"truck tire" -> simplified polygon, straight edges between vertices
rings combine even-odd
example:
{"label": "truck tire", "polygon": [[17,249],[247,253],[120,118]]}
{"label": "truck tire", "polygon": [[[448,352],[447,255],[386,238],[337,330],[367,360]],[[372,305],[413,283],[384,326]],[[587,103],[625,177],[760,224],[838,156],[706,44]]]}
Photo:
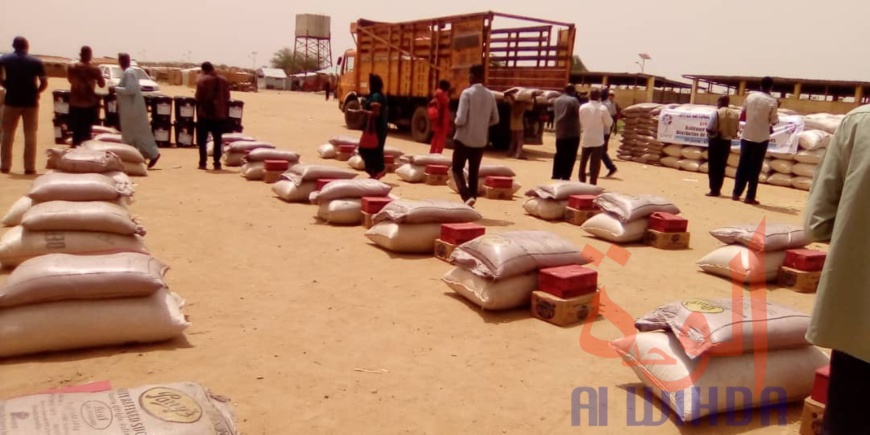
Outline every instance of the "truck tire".
{"label": "truck tire", "polygon": [[364,125],[366,118],[361,112],[353,112],[361,109],[361,104],[355,98],[346,103],[344,108],[345,122],[348,129],[355,130],[361,130],[365,127]]}
{"label": "truck tire", "polygon": [[431,142],[432,136],[432,131],[428,115],[428,111],[426,107],[420,106],[415,109],[411,123],[411,131],[413,139],[417,142],[422,143],[427,143]]}

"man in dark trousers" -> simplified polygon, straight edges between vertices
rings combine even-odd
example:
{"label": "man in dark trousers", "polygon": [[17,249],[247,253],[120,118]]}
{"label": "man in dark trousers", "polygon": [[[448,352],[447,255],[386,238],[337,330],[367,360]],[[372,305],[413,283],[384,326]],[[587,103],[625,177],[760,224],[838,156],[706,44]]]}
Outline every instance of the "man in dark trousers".
{"label": "man in dark trousers", "polygon": [[105,87],[105,81],[98,67],[91,64],[92,56],[91,47],[83,46],[80,52],[80,61],[68,67],[68,79],[71,87],[70,98],[70,125],[72,132],[72,146],[76,147],[85,141],[90,139],[92,131],[92,125],[98,121],[100,100],[95,93],[95,86]]}
{"label": "man in dark trousers", "polygon": [[730,96],[724,95],[718,98],[718,110],[713,115],[707,127],[708,138],[708,163],[709,169],[708,174],[710,191],[705,195],[711,197],[719,197],[723,186],[728,157],[730,153],[732,141],[737,138],[739,127],[739,112],[735,109],[730,109]]}
{"label": "man in dark trousers", "polygon": [[221,170],[222,140],[222,135],[226,128],[229,112],[230,91],[228,82],[224,77],[217,75],[213,66],[210,62],[204,62],[201,67],[202,73],[197,82],[196,96],[198,117],[197,130],[197,141],[199,148],[199,169],[206,170],[207,156],[207,143],[209,132],[213,139],[214,147],[213,154],[215,170]]}
{"label": "man in dark trousers", "polygon": [[556,153],[553,161],[552,180],[570,180],[577,157],[580,141],[580,128],[579,111],[580,105],[574,85],[569,84],[562,95],[553,102],[556,142]]}
{"label": "man in dark trousers", "polygon": [[[499,115],[495,98],[490,90],[483,86],[484,74],[484,65],[475,65],[470,68],[469,80],[471,86],[464,90],[461,95],[455,121],[454,151],[452,159],[452,170],[457,187],[463,201],[470,206],[474,206],[478,193],[478,175],[484,149],[489,141],[488,135],[490,127],[499,123]],[[467,181],[463,171],[467,161],[468,165],[468,177]]]}
{"label": "man in dark trousers", "polygon": [[0,149],[0,173],[9,173],[12,165],[12,148],[19,119],[23,119],[25,141],[24,158],[25,175],[31,175],[36,173],[36,155],[39,101],[39,96],[47,87],[48,83],[44,66],[41,60],[28,54],[30,46],[26,38],[16,37],[13,42],[14,53],[8,54],[0,57],[0,86],[6,88],[5,105],[2,121],[3,140]]}
{"label": "man in dark trousers", "polygon": [[771,94],[774,80],[770,77],[763,77],[761,84],[761,92],[752,92],[745,100],[741,117],[745,122],[741,143],[740,156],[735,181],[732,199],[738,201],[746,188],[745,204],[758,205],[756,198],[758,182],[774,125],[779,124],[778,111],[778,102]]}
{"label": "man in dark trousers", "polygon": [[608,88],[605,88],[601,93],[602,105],[607,108],[613,121],[613,125],[609,130],[605,132],[605,142],[604,149],[602,153],[602,162],[609,171],[604,178],[610,178],[617,172],[617,168],[608,154],[609,143],[612,133],[616,132],[617,126],[617,121],[621,111],[615,100],[616,94]]}

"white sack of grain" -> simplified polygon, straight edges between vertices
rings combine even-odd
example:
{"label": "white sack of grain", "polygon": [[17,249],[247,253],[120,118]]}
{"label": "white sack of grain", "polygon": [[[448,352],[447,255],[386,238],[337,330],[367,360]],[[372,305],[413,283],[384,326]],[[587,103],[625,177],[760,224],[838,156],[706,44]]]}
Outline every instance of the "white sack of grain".
{"label": "white sack of grain", "polygon": [[85,255],[51,254],[35,257],[20,264],[9,276],[4,286],[0,288],[0,308],[67,300],[111,299],[129,297],[142,297],[147,296],[167,286],[163,276],[169,267],[150,255],[137,253],[119,253],[106,255]]}
{"label": "white sack of grain", "polygon": [[[691,298],[666,304],[642,316],[635,321],[635,326],[639,331],[646,332],[657,330],[671,331],[678,339],[689,358],[696,358],[704,354],[724,356],[808,346],[805,336],[810,322],[809,315],[772,302],[766,302],[763,311],[753,307],[754,301],[747,296],[735,310],[734,300],[727,298]],[[756,339],[758,335],[767,337],[761,346]]]}
{"label": "white sack of grain", "polygon": [[797,176],[811,178],[813,178],[815,174],[817,168],[817,164],[803,163],[795,163],[792,168],[792,173]]}
{"label": "white sack of grain", "polygon": [[815,114],[804,116],[805,129],[808,131],[816,130],[820,130],[829,134],[833,135],[839,127],[845,115],[833,115],[825,113],[818,113],[820,114]]}
{"label": "white sack of grain", "polygon": [[238,167],[244,165],[246,153],[242,152],[229,152],[222,155],[223,162],[226,166],[233,167]]}
{"label": "white sack of grain", "polygon": [[529,304],[532,292],[536,290],[538,281],[538,272],[532,272],[496,281],[482,278],[460,267],[456,267],[442,277],[442,281],[454,291],[473,303],[484,309],[493,310],[503,310],[521,307]]}
{"label": "white sack of grain", "polygon": [[419,224],[399,223],[385,221],[376,224],[364,234],[368,239],[385,250],[398,253],[413,254],[424,254],[433,255],[435,244],[435,240],[439,238],[441,233],[441,223],[423,223]]}
{"label": "white sack of grain", "polygon": [[337,156],[337,149],[336,145],[331,144],[327,143],[322,145],[317,148],[317,152],[321,159],[335,159]]}
{"label": "white sack of grain", "polygon": [[113,203],[100,201],[83,202],[61,201],[50,201],[33,205],[23,216],[21,225],[25,230],[33,232],[46,231],[91,231],[127,235],[145,235],[145,229],[136,223],[126,208]]}
{"label": "white sack of grain", "polygon": [[793,171],[794,162],[786,160],[776,159],[771,161],[770,167],[773,171],[784,174],[791,174]]}
{"label": "white sack of grain", "polygon": [[276,149],[261,148],[253,150],[246,155],[245,160],[247,162],[262,162],[268,160],[273,160],[286,161],[291,163],[298,163],[300,159],[299,154],[293,151]]}
{"label": "white sack of grain", "polygon": [[544,231],[511,231],[482,236],[461,245],[455,249],[450,259],[451,264],[464,268],[481,277],[494,280],[500,280],[541,269],[575,264],[580,265],[590,262],[581,255],[581,250],[569,241],[552,233]]}
{"label": "white sack of grain", "polygon": [[679,161],[680,169],[687,171],[694,172],[699,172],[699,169],[701,162],[700,160],[684,159]]}
{"label": "white sack of grain", "polygon": [[[232,143],[242,141],[256,141],[256,139],[248,135],[241,133],[225,133],[221,135],[222,143],[225,146]],[[208,147],[211,148],[211,146]]]}
{"label": "white sack of grain", "polygon": [[763,159],[762,169],[761,173],[763,173],[765,174],[770,172],[771,170],[771,165],[770,167],[771,160],[769,159],[765,159],[764,161]]}
{"label": "white sack of grain", "polygon": [[[74,393],[51,393],[32,395],[11,399],[0,403],[0,427],[9,428],[5,435],[30,435],[34,434],[57,435],[65,433],[85,435],[123,434],[199,435],[204,434],[238,435],[232,412],[226,398],[213,395],[196,383],[172,383],[100,392]],[[79,426],[72,432],[55,431],[51,429],[69,427],[78,421]],[[111,403],[122,403],[124,412],[112,407]]]}
{"label": "white sack of grain", "polygon": [[347,162],[349,167],[358,171],[365,171],[365,163],[363,159],[360,155],[355,155],[349,158]]}
{"label": "white sack of grain", "polygon": [[663,153],[670,157],[675,157],[679,158],[682,157],[682,151],[683,147],[681,145],[671,144],[663,147]]}
{"label": "white sack of grain", "polygon": [[659,163],[666,167],[676,169],[680,169],[680,160],[678,157],[670,156],[660,158]]}
{"label": "white sack of grain", "polygon": [[810,244],[802,226],[766,222],[762,229],[760,225],[750,224],[744,224],[728,226],[710,231],[712,236],[723,243],[730,244],[740,244],[757,251],[779,251],[791,249],[800,249]]}
{"label": "white sack of grain", "polygon": [[806,130],[799,135],[799,147],[803,150],[811,151],[821,149],[827,148],[832,138],[832,134],[819,130]]}
{"label": "white sack of grain", "polygon": [[138,149],[130,145],[120,143],[102,142],[98,140],[93,140],[91,141],[86,141],[80,145],[81,148],[87,150],[109,152],[118,156],[123,162],[134,163],[144,163],[146,162],[145,158]]}
{"label": "white sack of grain", "polygon": [[123,162],[124,168],[124,173],[130,176],[143,177],[148,175],[148,169],[146,163],[139,163]]}
{"label": "white sack of grain", "polygon": [[566,200],[573,195],[600,195],[604,190],[603,188],[589,184],[580,182],[564,181],[558,181],[551,184],[537,187],[526,192],[526,196],[547,199],[551,199],[561,201]]}
{"label": "white sack of grain", "polygon": [[611,192],[602,194],[597,197],[594,202],[599,208],[612,214],[623,222],[630,222],[647,217],[656,212],[664,212],[674,214],[680,214],[679,208],[665,198],[659,196],[646,194],[636,195],[631,195]]}
{"label": "white sack of grain", "polygon": [[102,133],[94,136],[93,139],[95,141],[110,143],[124,144],[121,133]]}
{"label": "white sack of grain", "polygon": [[791,174],[787,174],[775,172],[771,174],[767,177],[767,183],[773,185],[785,187],[790,187],[792,182],[793,178]]}
{"label": "white sack of grain", "polygon": [[414,165],[409,163],[407,163],[397,168],[395,172],[403,181],[410,183],[422,183],[425,179],[425,166]]}
{"label": "white sack of grain", "polygon": [[269,143],[257,141],[237,141],[227,144],[225,150],[229,153],[238,153],[245,154],[254,150],[259,149],[275,149],[275,146]]}
{"label": "white sack of grain", "polygon": [[335,180],[325,185],[320,191],[316,191],[311,194],[309,199],[312,203],[319,204],[337,199],[358,199],[364,197],[381,197],[388,196],[392,188],[391,186],[378,180],[370,179],[353,179],[349,180]]}
{"label": "white sack of grain", "polygon": [[29,210],[32,205],[32,199],[28,196],[25,195],[20,198],[12,205],[7,213],[2,220],[2,224],[7,227],[19,226],[25,213]]}
{"label": "white sack of grain", "polygon": [[815,165],[817,165],[821,163],[826,153],[826,149],[824,148],[813,150],[802,150],[798,152],[795,156],[795,160],[800,163],[805,163]]}
{"label": "white sack of grain", "polygon": [[790,161],[794,161],[795,157],[795,154],[787,152],[772,152],[768,151],[765,156],[766,158],[783,160]]}
{"label": "white sack of grain", "polygon": [[[661,398],[682,422],[698,420],[711,414],[804,400],[811,392],[815,370],[828,364],[829,358],[818,349],[812,346],[774,351],[760,356],[749,354],[737,356],[716,356],[694,360],[685,355],[676,337],[669,332],[646,332],[614,341],[611,345],[647,388],[651,388],[655,397]],[[775,394],[769,397],[763,394],[764,388],[782,389],[787,397],[780,397]],[[756,382],[752,367],[758,370],[764,370],[764,381],[760,386]],[[760,358],[764,358],[764,365],[755,364]],[[747,394],[734,394],[734,390],[747,392]]]}
{"label": "white sack of grain", "polygon": [[586,232],[598,238],[615,243],[632,243],[641,241],[644,237],[648,226],[648,218],[642,218],[626,223],[622,222],[616,217],[609,213],[600,213],[587,220],[581,227]]}
{"label": "white sack of grain", "polygon": [[534,197],[526,199],[523,203],[523,207],[528,215],[544,220],[552,221],[563,220],[568,201],[564,200],[547,199],[541,198]]}
{"label": "white sack of grain", "polygon": [[28,195],[35,203],[59,200],[64,201],[115,201],[123,197],[130,197],[134,193],[132,184],[118,183],[113,179],[101,174],[72,174],[53,172],[41,176],[35,179]]}
{"label": "white sack of grain", "polygon": [[317,182],[315,181],[306,181],[298,185],[292,181],[284,179],[286,180],[280,180],[272,185],[272,191],[281,199],[287,202],[308,203],[309,201],[310,194],[315,191]]}
{"label": "white sack of grain", "polygon": [[701,147],[689,146],[684,146],[681,151],[681,155],[684,159],[695,160],[702,160],[702,153],[703,149]]}
{"label": "white sack of grain", "polygon": [[398,223],[418,224],[427,223],[461,223],[472,222],[482,219],[482,215],[478,212],[464,203],[444,200],[411,200],[399,199],[391,202],[372,217],[372,222],[376,224],[381,222],[388,221]]}
{"label": "white sack of grain", "polygon": [[[705,272],[732,280],[740,283],[761,282],[769,282],[777,279],[778,272],[783,264],[785,257],[785,251],[765,252],[757,252],[741,245],[728,245],[716,249],[698,261],[698,266]],[[740,265],[734,267],[730,264],[737,258]]]}
{"label": "white sack of grain", "polygon": [[0,237],[0,265],[5,268],[13,268],[25,261],[38,256],[54,253],[62,253],[80,255],[91,255],[108,254],[124,252],[149,253],[140,237],[98,232],[74,231],[30,232],[19,225],[10,229]]}
{"label": "white sack of grain", "polygon": [[362,221],[363,217],[361,209],[361,199],[355,198],[350,199],[346,198],[344,199],[337,199],[319,202],[317,217],[328,224],[337,225],[359,225]]}
{"label": "white sack of grain", "polygon": [[241,176],[248,180],[263,180],[265,173],[265,165],[263,161],[257,161],[253,162],[248,162],[243,165],[240,171]]}
{"label": "white sack of grain", "polygon": [[7,357],[54,351],[69,350],[134,343],[147,343],[165,341],[180,336],[189,325],[181,311],[184,301],[177,295],[162,288],[148,297],[95,300],[67,301],[22,306],[0,310],[0,357]]}
{"label": "white sack of grain", "polygon": [[359,146],[359,138],[357,138],[346,136],[336,136],[329,140],[329,144],[336,146],[344,145],[348,145]]}
{"label": "white sack of grain", "polygon": [[803,177],[800,176],[791,178],[791,186],[800,190],[809,191],[812,185],[813,178],[807,177]]}
{"label": "white sack of grain", "polygon": [[[316,181],[320,179],[351,179],[357,177],[356,173],[346,169],[341,169],[330,166],[303,164],[298,164],[293,166],[284,174],[281,175],[282,179],[287,179],[295,182],[299,184],[306,181]],[[294,175],[297,177],[290,177]]]}
{"label": "white sack of grain", "polygon": [[403,156],[402,160],[406,160],[407,162],[417,166],[437,165],[442,166],[452,166],[452,158],[441,154],[419,154],[417,155],[407,155]]}
{"label": "white sack of grain", "polygon": [[709,173],[709,167],[708,162],[705,162],[698,166],[698,172],[705,173]]}
{"label": "white sack of grain", "polygon": [[69,173],[102,173],[116,171],[124,171],[124,166],[122,160],[116,155],[107,151],[98,151],[81,148],[66,149],[52,148],[47,151],[47,160],[46,169],[53,169]]}

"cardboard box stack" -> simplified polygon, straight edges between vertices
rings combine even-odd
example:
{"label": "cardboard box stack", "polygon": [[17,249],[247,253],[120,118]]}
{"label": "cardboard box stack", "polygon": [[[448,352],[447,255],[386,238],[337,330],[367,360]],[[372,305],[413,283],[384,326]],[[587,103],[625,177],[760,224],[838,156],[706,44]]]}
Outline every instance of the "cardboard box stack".
{"label": "cardboard box stack", "polygon": [[537,318],[559,326],[569,326],[585,321],[591,314],[596,313],[599,304],[598,277],[597,271],[578,265],[570,265],[560,267],[543,269],[539,270],[538,289],[532,293],[531,314]]}

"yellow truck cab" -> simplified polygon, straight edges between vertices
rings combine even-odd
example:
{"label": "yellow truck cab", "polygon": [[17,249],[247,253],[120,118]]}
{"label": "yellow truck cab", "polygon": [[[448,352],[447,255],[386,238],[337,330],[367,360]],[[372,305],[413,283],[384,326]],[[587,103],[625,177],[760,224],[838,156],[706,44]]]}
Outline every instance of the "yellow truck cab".
{"label": "yellow truck cab", "polygon": [[[576,29],[570,24],[492,12],[479,13],[399,23],[384,23],[361,19],[351,24],[350,29],[357,46],[347,51],[338,59],[340,74],[336,94],[340,110],[344,111],[347,128],[362,129],[364,120],[355,110],[362,106],[362,101],[368,94],[368,74],[377,74],[384,80],[384,92],[388,99],[389,122],[404,130],[409,130],[416,141],[426,143],[432,138],[426,106],[434,95],[438,82],[443,79],[451,82],[451,110],[455,112],[461,91],[468,86],[468,70],[472,65],[481,64],[485,67],[484,85],[492,90],[498,102],[501,122],[490,130],[491,146],[505,150],[509,144],[510,108],[504,94],[518,94],[517,88],[541,91],[522,94],[531,96],[532,108],[524,114],[526,145],[542,144],[543,126],[548,116],[547,110],[552,101],[542,93],[562,90],[569,81]],[[492,27],[496,18],[512,23],[523,22],[521,27],[499,28]]]}

